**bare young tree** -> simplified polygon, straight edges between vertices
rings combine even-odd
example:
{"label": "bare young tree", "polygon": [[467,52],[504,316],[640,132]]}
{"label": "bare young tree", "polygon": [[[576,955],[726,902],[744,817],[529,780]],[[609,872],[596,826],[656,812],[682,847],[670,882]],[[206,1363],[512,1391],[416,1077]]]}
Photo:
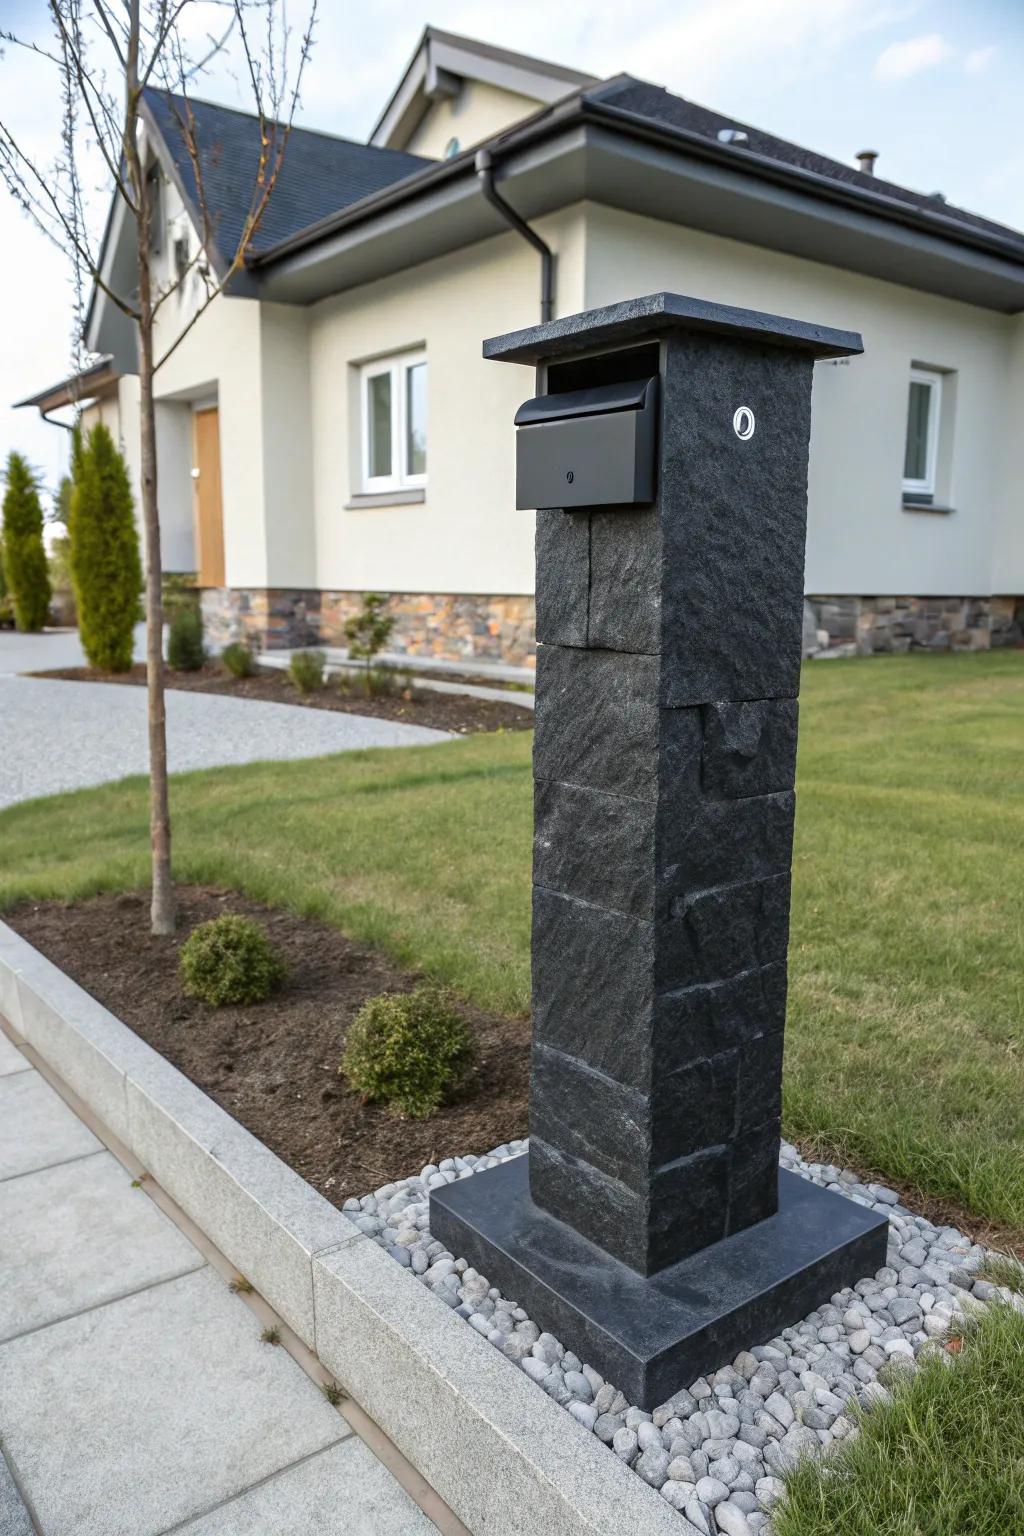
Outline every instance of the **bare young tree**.
{"label": "bare young tree", "polygon": [[[0,119],[0,174],[13,196],[46,237],[68,254],[73,266],[77,371],[85,360],[81,342],[87,288],[98,290],[135,325],[140,403],[140,489],[146,544],[147,669],[152,873],[151,927],[154,934],[169,934],[175,929],[166,739],[161,544],[153,377],[243,265],[278,181],[312,43],[316,0],[310,0],[306,26],[295,38],[287,20],[286,0],[48,0],[53,42],[45,45],[0,29],[0,43],[26,49],[54,67],[59,83],[62,116],[59,145],[51,164],[43,164],[24,147],[13,125]],[[216,217],[206,190],[209,151],[191,98],[195,82],[228,50],[240,60],[258,130],[249,197],[240,233],[217,272],[206,256],[216,235]],[[200,226],[198,246],[185,265],[160,281],[151,262],[155,189],[151,171],[153,149],[147,128],[145,94],[151,86],[170,93],[170,105],[191,172],[191,201]],[[122,201],[134,226],[135,257],[130,291],[121,291],[101,269],[101,246],[89,215],[87,189],[98,167],[108,195]],[[199,293],[191,313],[160,356],[156,356],[158,313],[173,292],[198,278]]]}

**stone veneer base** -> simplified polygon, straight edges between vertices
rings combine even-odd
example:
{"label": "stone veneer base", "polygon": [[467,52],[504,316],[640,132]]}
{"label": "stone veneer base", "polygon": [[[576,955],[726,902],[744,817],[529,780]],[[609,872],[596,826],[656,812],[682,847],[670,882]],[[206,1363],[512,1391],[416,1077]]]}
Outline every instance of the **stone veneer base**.
{"label": "stone veneer base", "polygon": [[481,1337],[231,1116],[7,925],[0,923],[0,1014],[14,1038],[25,1040],[119,1140],[269,1303],[407,1457],[475,1536],[553,1536],[620,1536],[624,1530],[642,1530],[646,1536],[679,1536],[679,1514]]}
{"label": "stone veneer base", "polygon": [[855,645],[858,654],[903,653],[911,651],[967,651],[1014,646],[1024,644],[1024,598],[1013,596],[962,596],[808,595],[807,601],[815,617],[821,649]]}
{"label": "stone veneer base", "polygon": [[430,1193],[430,1231],[450,1252],[464,1256],[506,1295],[515,1296],[537,1324],[555,1335],[642,1409],[653,1410],[700,1375],[748,1347],[752,1339],[767,1338],[792,1325],[835,1292],[878,1270],[886,1262],[888,1218],[828,1195],[794,1173],[779,1171],[779,1210],[774,1216],[709,1246],[651,1277],[641,1276],[538,1207],[530,1199],[527,1156],[521,1156]]}
{"label": "stone veneer base", "polygon": [[[976,597],[858,596],[813,594],[807,598],[817,626],[822,650],[851,644],[862,654],[949,650],[980,650],[1024,644],[1024,597]],[[397,620],[388,650],[424,660],[437,660],[486,667],[497,664],[533,667],[535,654],[535,598],[526,595],[420,594],[390,593],[387,607]],[[232,641],[246,640],[260,650],[286,650],[322,645],[345,646],[344,624],[360,607],[364,593],[313,589],[209,588],[201,593],[207,640],[216,651]]]}
{"label": "stone veneer base", "polygon": [[[439,660],[485,667],[496,664],[532,667],[535,649],[534,598],[527,595],[390,593],[386,610],[396,620],[387,650],[423,660]],[[222,589],[204,589],[202,606],[207,639],[216,650],[233,641],[247,641],[260,650],[286,650],[321,645],[346,646],[345,623],[360,611],[365,593],[310,589]]]}

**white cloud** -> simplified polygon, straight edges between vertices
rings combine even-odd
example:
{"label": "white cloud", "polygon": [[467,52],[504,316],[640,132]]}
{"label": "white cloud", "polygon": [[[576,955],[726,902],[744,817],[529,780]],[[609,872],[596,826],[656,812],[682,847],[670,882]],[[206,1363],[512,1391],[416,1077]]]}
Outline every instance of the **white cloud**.
{"label": "white cloud", "polygon": [[941,34],[933,33],[890,45],[881,53],[876,61],[874,70],[875,78],[884,83],[899,83],[937,65],[950,56],[954,50]]}
{"label": "white cloud", "polygon": [[995,57],[997,50],[993,44],[985,47],[973,50],[968,53],[964,61],[965,71],[969,74],[975,75],[983,73]]}

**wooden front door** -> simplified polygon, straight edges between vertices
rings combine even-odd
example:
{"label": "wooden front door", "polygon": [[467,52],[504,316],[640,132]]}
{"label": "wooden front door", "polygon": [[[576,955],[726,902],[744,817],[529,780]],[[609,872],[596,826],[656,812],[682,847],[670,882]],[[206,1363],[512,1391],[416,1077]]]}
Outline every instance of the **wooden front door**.
{"label": "wooden front door", "polygon": [[222,587],[225,583],[225,566],[222,510],[219,426],[219,410],[214,407],[195,411],[194,416],[193,474],[194,494],[194,521],[198,586],[203,587]]}

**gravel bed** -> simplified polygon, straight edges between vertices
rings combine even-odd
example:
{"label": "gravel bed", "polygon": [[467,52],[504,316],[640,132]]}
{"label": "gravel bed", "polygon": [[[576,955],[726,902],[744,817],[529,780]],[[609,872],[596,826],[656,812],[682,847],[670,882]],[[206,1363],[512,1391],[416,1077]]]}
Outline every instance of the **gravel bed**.
{"label": "gravel bed", "polygon": [[890,1224],[887,1266],[840,1293],[775,1339],[754,1345],[709,1377],[701,1377],[651,1414],[640,1410],[494,1288],[474,1269],[430,1237],[428,1222],[428,1191],[526,1152],[527,1141],[513,1141],[482,1157],[454,1157],[424,1167],[418,1177],[393,1182],[343,1207],[356,1224],[510,1359],[681,1513],[680,1536],[771,1536],[770,1509],[783,1492],[783,1476],[803,1454],[816,1454],[856,1432],[848,1408],[887,1401],[893,1370],[913,1371],[923,1350],[941,1350],[952,1317],[1000,1296],[1024,1311],[1024,1299],[974,1277],[988,1251],[951,1227],[937,1227],[899,1204],[897,1193],[876,1184],[862,1185],[851,1171],[804,1161],[793,1147],[783,1142],[781,1164],[842,1197],[888,1214]]}

